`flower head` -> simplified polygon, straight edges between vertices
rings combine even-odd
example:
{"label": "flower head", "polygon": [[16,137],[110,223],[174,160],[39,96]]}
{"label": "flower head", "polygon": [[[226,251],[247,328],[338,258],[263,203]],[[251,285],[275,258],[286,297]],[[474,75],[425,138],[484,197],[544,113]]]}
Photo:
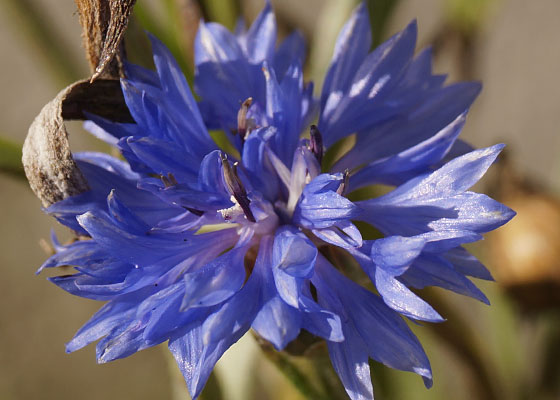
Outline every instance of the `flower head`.
{"label": "flower head", "polygon": [[[334,368],[352,399],[373,399],[368,361],[370,357],[390,367],[415,372],[430,386],[432,375],[427,355],[401,316],[420,321],[442,322],[440,314],[409,289],[438,286],[488,302],[467,276],[492,279],[487,270],[461,246],[507,222],[515,213],[500,203],[467,190],[478,181],[500,152],[502,145],[464,153],[457,140],[468,109],[481,88],[477,82],[444,85],[445,77],[432,74],[430,49],[414,56],[417,29],[414,22],[371,52],[370,28],[365,5],[359,6],[341,31],[318,101],[313,96],[313,85],[304,82],[302,70],[304,43],[296,33],[276,47],[276,22],[269,3],[250,28],[233,34],[218,24],[201,22],[195,45],[197,103],[175,60],[158,40],[151,37],[156,72],[129,64],[121,87],[135,124],[115,123],[93,115],[85,125],[93,134],[118,148],[126,162],[101,153],[75,153],[75,158],[92,190],[51,205],[46,211],[87,239],[63,246],[55,242],[57,252],[41,268],[73,265],[77,273],[50,279],[71,294],[107,302],[78,332],[66,346],[69,353],[96,341],[98,362],[111,361],[166,341],[185,378],[193,399],[198,396],[220,355],[250,329],[281,351],[304,330],[326,341]],[[377,295],[349,278],[348,266],[337,264],[332,249],[354,260],[376,288]],[[372,184],[395,185],[386,195],[352,202],[352,192]],[[351,148],[330,166],[324,153],[346,137]],[[229,154],[217,147],[207,130],[223,129],[233,146]],[[382,238],[367,241],[355,225],[356,220],[377,228]]]}

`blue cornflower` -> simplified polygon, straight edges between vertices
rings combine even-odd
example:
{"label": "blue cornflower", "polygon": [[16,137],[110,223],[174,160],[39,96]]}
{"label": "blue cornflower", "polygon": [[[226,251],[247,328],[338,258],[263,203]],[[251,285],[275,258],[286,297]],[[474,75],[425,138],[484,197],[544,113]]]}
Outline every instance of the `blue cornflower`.
{"label": "blue cornflower", "polygon": [[[199,395],[219,357],[250,328],[280,351],[299,336],[302,329],[326,341],[334,368],[352,399],[373,399],[368,357],[397,369],[416,372],[430,387],[432,376],[429,361],[404,319],[439,322],[443,317],[409,289],[435,285],[488,302],[467,276],[492,280],[488,271],[462,247],[510,220],[515,212],[484,195],[468,191],[495,160],[503,145],[467,152],[457,138],[481,85],[471,82],[444,85],[445,76],[432,74],[430,49],[414,56],[417,29],[415,21],[370,53],[370,27],[365,6],[359,5],[340,33],[319,100],[312,97],[313,85],[304,83],[302,68],[304,43],[296,33],[276,47],[276,20],[269,3],[248,31],[239,28],[234,35],[216,23],[201,23],[195,44],[197,102],[173,57],[157,39],[151,37],[156,72],[129,64],[121,86],[135,124],[114,123],[91,114],[86,126],[93,134],[118,148],[126,161],[98,153],[75,153],[77,164],[88,181],[91,190],[51,205],[46,211],[87,239],[62,246],[53,238],[57,252],[40,268],[73,265],[77,273],[50,279],[71,294],[107,302],[66,345],[69,353],[97,340],[97,361],[111,361],[167,341],[194,399]],[[351,265],[336,265],[333,248],[354,260],[375,287],[378,295],[349,278]],[[349,200],[353,191],[371,184],[394,185],[395,189],[379,197],[358,201]],[[330,167],[324,160],[325,152],[345,137],[348,150]],[[207,129],[222,129],[235,149],[228,154],[216,146]],[[374,226],[383,238],[365,241],[354,221]]]}

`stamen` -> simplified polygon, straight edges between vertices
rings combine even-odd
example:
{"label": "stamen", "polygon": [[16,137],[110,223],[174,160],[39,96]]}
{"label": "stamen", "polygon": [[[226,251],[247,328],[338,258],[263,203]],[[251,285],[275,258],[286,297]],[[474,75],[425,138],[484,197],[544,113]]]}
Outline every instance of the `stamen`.
{"label": "stamen", "polygon": [[[160,175],[160,178],[164,184],[165,188],[169,188],[173,186],[178,185],[178,182],[174,176],[170,171],[167,175],[168,176],[162,175]],[[197,216],[202,216],[204,213],[204,211],[188,207],[183,206],[183,208]]]}
{"label": "stamen", "polygon": [[173,174],[169,172],[167,175],[168,176],[162,175],[160,175],[160,178],[164,184],[165,187],[167,188],[178,184],[177,180],[176,179]]}
{"label": "stamen", "polygon": [[242,209],[247,219],[252,222],[257,222],[250,208],[250,201],[246,191],[237,173],[237,163],[234,164],[233,169],[230,165],[226,153],[220,153],[224,174],[225,182],[228,189]]}
{"label": "stamen", "polygon": [[338,194],[342,196],[344,195],[348,187],[349,171],[350,170],[346,169],[343,174],[343,178],[336,192]]}
{"label": "stamen", "polygon": [[316,125],[310,125],[310,140],[309,149],[315,156],[320,166],[321,165],[323,156],[323,143],[322,136]]}
{"label": "stamen", "polygon": [[197,216],[202,216],[204,213],[204,211],[203,211],[188,207],[184,207],[186,210]]}
{"label": "stamen", "polygon": [[249,108],[251,105],[253,100],[251,96],[242,103],[241,107],[238,112],[237,118],[237,122],[238,126],[237,131],[243,141],[244,141],[247,135],[254,127],[254,121],[251,119],[247,119],[247,115]]}

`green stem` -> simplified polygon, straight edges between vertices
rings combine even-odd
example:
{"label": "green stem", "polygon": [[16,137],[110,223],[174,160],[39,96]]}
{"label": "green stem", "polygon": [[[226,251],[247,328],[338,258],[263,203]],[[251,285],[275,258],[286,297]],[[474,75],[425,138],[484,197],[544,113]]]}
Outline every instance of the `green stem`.
{"label": "green stem", "polygon": [[17,144],[2,138],[0,138],[0,172],[5,173],[17,178],[25,180],[26,178],[23,168],[21,160],[22,154],[21,146]]}
{"label": "green stem", "polygon": [[321,393],[311,384],[310,380],[290,359],[288,355],[263,346],[263,352],[267,359],[273,363],[279,370],[294,386],[305,398],[312,400],[328,400],[329,398]]}
{"label": "green stem", "polygon": [[328,393],[328,398],[335,400],[344,400],[348,398],[345,390],[336,373],[332,367],[328,353],[325,352],[319,355],[315,355],[311,357],[315,371],[325,392]]}
{"label": "green stem", "polygon": [[446,323],[438,324],[427,324],[426,328],[430,330],[437,338],[448,344],[453,351],[462,361],[464,366],[468,368],[474,377],[473,382],[478,392],[479,399],[484,400],[495,400],[501,398],[500,391],[498,387],[498,383],[491,374],[488,366],[478,349],[472,338],[472,332],[467,321],[460,314],[455,311],[433,290],[427,290],[422,292],[422,297],[443,315],[445,315],[447,319]]}

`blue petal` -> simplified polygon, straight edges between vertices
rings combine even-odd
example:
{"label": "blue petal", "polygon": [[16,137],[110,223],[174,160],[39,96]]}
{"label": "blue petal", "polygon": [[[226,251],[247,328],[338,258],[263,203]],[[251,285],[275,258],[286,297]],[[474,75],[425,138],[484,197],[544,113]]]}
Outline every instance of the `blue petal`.
{"label": "blue petal", "polygon": [[199,27],[195,41],[195,62],[196,66],[206,62],[210,62],[223,64],[228,61],[238,60],[243,58],[243,52],[235,36],[220,24],[214,23],[206,23],[202,22]]}
{"label": "blue petal", "polygon": [[339,221],[330,227],[321,229],[312,229],[312,233],[320,239],[326,242],[345,249],[357,247],[361,247],[363,242],[361,234],[358,228],[350,222],[346,221]]}
{"label": "blue petal", "polygon": [[[169,341],[169,348],[175,359],[185,379],[191,398],[196,399],[202,390],[218,358],[203,344],[202,337],[202,328],[199,326],[189,331],[182,336],[173,339]],[[210,357],[207,356],[210,352]]]}
{"label": "blue petal", "polygon": [[279,295],[286,303],[295,308],[299,307],[300,296],[303,283],[303,278],[297,278],[285,272],[279,268],[273,268],[274,279],[277,290]]}
{"label": "blue petal", "polygon": [[442,208],[447,208],[454,207],[457,211],[457,217],[451,218],[443,218],[435,221],[429,224],[430,228],[435,230],[446,229],[469,230],[484,233],[495,229],[506,223],[515,216],[515,212],[504,205],[492,199],[485,195],[471,192],[467,192],[446,200],[442,200],[439,204]]}
{"label": "blue petal", "polygon": [[273,66],[278,78],[282,79],[288,69],[293,63],[297,63],[297,65],[303,65],[305,54],[305,40],[300,32],[296,31],[289,35],[280,45],[276,51],[274,58]]}
{"label": "blue petal", "polygon": [[344,197],[336,193],[337,188],[342,184],[343,178],[342,174],[331,175],[329,174],[321,174],[304,187],[303,193],[294,213],[294,222],[300,224],[305,227],[318,229],[327,228],[334,225],[338,222],[348,220],[356,217],[359,213],[358,208],[350,201]]}
{"label": "blue petal", "polygon": [[343,332],[345,339],[343,342],[327,342],[331,362],[347,393],[352,400],[373,400],[374,398],[367,353],[363,351],[366,346],[351,324],[345,323]]}
{"label": "blue petal", "polygon": [[[210,315],[203,325],[204,339],[204,343],[215,343],[226,340],[229,344],[228,347],[235,342],[247,331],[263,304],[262,293],[262,273],[252,273],[247,282],[242,289],[219,307],[217,311]],[[260,251],[266,245],[266,241],[261,244],[255,265],[254,269],[262,269],[270,266],[265,264],[266,252]]]}
{"label": "blue petal", "polygon": [[487,297],[469,280],[455,270],[450,262],[439,256],[429,255],[421,255],[413,264],[399,279],[408,286],[420,289],[429,286],[437,286],[461,294],[472,297],[485,303],[489,304]]}
{"label": "blue petal", "polygon": [[272,240],[268,238],[263,238],[264,243],[260,245],[259,256],[262,261],[252,272],[260,275],[263,305],[254,320],[252,326],[259,335],[274,345],[277,350],[282,350],[287,344],[298,336],[301,328],[301,321],[302,317],[300,311],[284,302],[277,292],[271,268],[273,258],[272,253]]}
{"label": "blue petal", "polygon": [[253,23],[245,36],[246,49],[249,60],[253,63],[257,64],[267,60],[272,60],[276,41],[277,28],[276,25],[276,19],[269,1],[267,1],[264,8]]}
{"label": "blue petal", "polygon": [[288,304],[295,308],[299,307],[302,288],[304,280],[312,275],[315,262],[318,253],[316,248],[303,233],[292,227],[287,227],[277,230],[274,241],[272,261],[274,280],[279,296]]}
{"label": "blue petal", "polygon": [[503,146],[499,145],[490,148],[476,151],[454,160],[431,174],[413,179],[387,194],[378,198],[358,203],[365,211],[360,217],[377,227],[386,234],[415,235],[432,230],[448,230],[484,232],[497,228],[511,219],[515,214],[512,210],[484,195],[464,191],[475,183],[483,174],[493,161]]}
{"label": "blue petal", "polygon": [[193,97],[188,84],[180,68],[167,48],[158,40],[154,37],[150,35],[154,56],[154,60],[166,101],[166,105],[170,108],[168,117],[181,128],[181,137],[184,138],[182,142],[185,148],[194,149],[201,154],[205,154],[214,149],[216,146],[207,132],[196,103]]}
{"label": "blue petal", "polygon": [[[109,187],[108,183],[103,181],[107,179],[105,175],[99,183],[95,178],[94,173],[90,174],[90,170],[89,166],[92,165],[94,170],[101,168],[106,171],[125,179],[130,180],[136,180],[140,178],[140,175],[131,170],[130,166],[125,162],[117,158],[104,153],[94,152],[77,152],[72,154],[84,174],[85,174],[89,184],[95,189],[97,190],[99,184],[105,184],[105,187]],[[112,180],[110,184],[114,184]],[[91,179],[95,182],[90,182]]]}
{"label": "blue petal", "polygon": [[275,201],[277,197],[279,189],[279,183],[277,175],[274,171],[272,166],[266,156],[267,142],[271,134],[275,133],[273,128],[262,128],[252,132],[246,140],[243,149],[242,158],[243,164],[249,173],[248,176],[255,188],[256,186],[267,200]]}
{"label": "blue petal", "polygon": [[[422,376],[426,385],[431,387],[431,370],[429,362],[419,342],[399,315],[392,310],[377,296],[345,277],[328,263],[324,258],[319,258],[316,277],[313,282],[317,288],[319,300],[327,303],[333,303],[325,293],[330,290],[336,293],[347,317],[351,320],[357,332],[367,347],[370,356],[376,360],[392,368],[414,372]],[[345,343],[348,339],[347,331],[345,331]],[[331,308],[337,306],[331,304]]]}
{"label": "blue petal", "polygon": [[161,219],[166,219],[178,214],[177,210],[170,207],[149,193],[136,188],[137,174],[131,171],[128,165],[117,159],[108,155],[100,153],[78,153],[74,156],[79,167],[86,178],[91,190],[82,194],[65,199],[50,206],[46,211],[54,215],[65,224],[86,236],[88,233],[76,222],[76,216],[89,211],[108,209],[106,199],[112,189],[117,189],[120,199],[134,212],[140,214],[146,223],[152,224]]}
{"label": "blue petal", "polygon": [[191,272],[185,274],[183,278],[185,287],[185,295],[181,307],[182,311],[192,307],[206,307],[218,304],[226,300],[240,290],[245,280],[245,274],[244,259],[247,248],[237,248],[226,253],[215,259],[198,270]]}
{"label": "blue petal", "polygon": [[136,124],[128,123],[117,123],[92,114],[86,114],[89,120],[84,122],[84,129],[85,129],[99,139],[111,145],[116,146],[118,142],[122,137],[133,136],[143,136],[143,132]]}
{"label": "blue petal", "polygon": [[[155,88],[160,88],[160,78],[155,72],[151,70],[135,64],[125,61],[125,74],[126,78],[134,83],[141,83],[152,86]],[[149,36],[152,37],[152,35]]]}
{"label": "blue petal", "polygon": [[[80,273],[78,274],[47,278],[48,280],[67,292],[73,295],[85,298],[102,301],[111,299],[122,292],[122,290],[125,286],[124,282],[112,283],[99,282],[99,280]],[[94,282],[89,283],[87,281],[89,280]]]}
{"label": "blue petal", "polygon": [[133,138],[131,137],[126,140],[128,147],[145,165],[149,166],[154,174],[167,176],[168,173],[172,173],[179,182],[191,182],[196,179],[196,171],[199,165],[191,165],[185,162],[185,152],[177,144],[159,139],[155,139],[147,137],[141,138]]}
{"label": "blue petal", "polygon": [[491,147],[474,151],[451,161],[419,182],[415,184],[414,188],[406,188],[406,191],[399,188],[382,197],[381,203],[389,200],[392,202],[398,201],[405,204],[410,203],[417,202],[421,200],[436,199],[446,197],[450,197],[465,191],[475,184],[492,164],[505,145],[500,144]]}
{"label": "blue petal", "polygon": [[264,78],[260,69],[260,65],[251,66],[245,57],[236,37],[219,24],[209,23],[201,23],[195,40],[195,62],[196,66],[195,83],[195,89],[203,98],[206,103],[206,114],[211,115],[219,119],[221,127],[227,132],[237,128],[237,114],[242,102],[251,96],[255,103],[264,104]]}
{"label": "blue petal", "polygon": [[184,234],[157,234],[148,232],[144,235],[135,234],[122,229],[112,222],[109,216],[101,212],[89,212],[78,217],[80,224],[91,236],[101,248],[105,249],[108,253],[121,260],[142,266],[156,265],[160,268],[170,267],[207,247],[220,246],[231,241],[238,235],[230,229],[200,235]]}
{"label": "blue petal", "polygon": [[192,189],[192,187],[187,185],[174,185],[166,188],[160,181],[155,181],[150,178],[141,180],[138,185],[139,188],[148,191],[152,193],[170,205],[174,205],[202,211],[215,211],[232,206],[232,201],[220,191],[221,181],[216,182],[216,186],[211,192]]}
{"label": "blue petal", "polygon": [[420,52],[410,64],[405,74],[402,79],[399,90],[402,91],[399,95],[405,97],[408,95],[413,96],[418,96],[418,90],[413,90],[419,87],[425,90],[433,90],[441,87],[446,79],[446,75],[432,75],[432,63],[433,53],[432,49],[429,47]]}
{"label": "blue petal", "polygon": [[[221,356],[229,347],[243,336],[250,326],[261,306],[260,287],[261,283],[258,274],[252,274],[247,283],[239,292],[222,305],[206,319],[202,326],[198,325],[189,330],[170,339],[169,347],[177,362],[187,384],[191,396],[194,400],[199,396],[215,364]],[[260,262],[258,257],[256,263]]]}
{"label": "blue petal", "polygon": [[428,232],[418,236],[427,241],[423,251],[430,253],[443,253],[462,245],[462,244],[475,242],[483,239],[482,235],[471,231],[449,230],[443,230],[441,231],[436,231]]}
{"label": "blue petal", "polygon": [[277,230],[274,241],[272,263],[275,268],[279,268],[284,272],[297,278],[308,278],[311,276],[317,255],[317,249],[307,237],[301,232],[294,228],[286,226]]}
{"label": "blue petal", "polygon": [[143,98],[146,93],[140,90],[131,82],[121,78],[121,86],[123,93],[126,105],[134,120],[137,124],[143,127],[148,125],[146,119]]}
{"label": "blue petal", "polygon": [[459,247],[451,250],[444,254],[444,258],[452,264],[455,270],[465,275],[486,280],[494,280],[491,274],[485,266],[472,255],[463,248]]}
{"label": "blue petal", "polygon": [[373,262],[380,268],[384,270],[392,276],[400,276],[419,255],[423,250],[426,240],[420,237],[410,237],[392,236],[385,238],[376,240],[372,242],[370,255]]}
{"label": "blue petal", "polygon": [[341,342],[346,339],[344,337],[342,323],[339,315],[332,312],[321,307],[307,296],[300,296],[300,310],[303,311],[302,320],[302,327],[309,332],[326,340],[332,342]]}
{"label": "blue petal", "polygon": [[266,84],[266,109],[268,118],[271,124],[277,127],[280,132],[272,137],[271,143],[272,149],[286,165],[291,165],[293,154],[298,144],[299,138],[302,129],[301,122],[303,100],[303,74],[301,65],[296,63],[292,63],[289,68],[280,85],[279,84],[274,70],[268,68],[268,63],[264,63],[263,68]]}
{"label": "blue petal", "polygon": [[366,163],[395,155],[429,139],[454,121],[469,108],[481,89],[480,84],[475,82],[462,82],[441,88],[418,97],[412,105],[406,105],[394,104],[399,98],[392,99],[378,109],[369,111],[372,119],[376,115],[384,118],[378,121],[364,120],[370,127],[355,128],[358,132],[356,143],[352,149],[337,163],[337,170],[351,169]]}
{"label": "blue petal", "polygon": [[280,351],[284,349],[288,343],[295,339],[299,334],[301,327],[301,322],[302,316],[300,311],[290,306],[281,299],[277,294],[269,298],[264,300],[264,304],[260,311],[253,322],[252,327],[260,336],[272,344],[276,350]]}
{"label": "blue petal", "polygon": [[133,322],[130,326],[120,326],[111,332],[96,345],[96,355],[98,363],[105,363],[129,356],[137,352],[150,346],[144,343],[142,335],[143,325],[139,323]]}
{"label": "blue petal", "polygon": [[454,143],[452,147],[447,154],[443,161],[444,162],[448,162],[455,158],[462,156],[475,150],[473,146],[461,139],[457,139]]}
{"label": "blue petal", "polygon": [[58,250],[44,262],[37,272],[37,273],[41,272],[44,268],[49,268],[67,265],[86,265],[90,263],[94,263],[104,261],[109,255],[97,245],[94,241],[88,240],[84,240],[75,242]]}
{"label": "blue petal", "polygon": [[396,279],[392,275],[381,268],[377,268],[375,272],[375,285],[384,302],[391,308],[401,314],[413,319],[434,322],[440,322],[444,320],[430,305],[417,296],[404,285]]}
{"label": "blue petal", "polygon": [[383,105],[383,99],[398,82],[401,75],[412,58],[416,41],[417,29],[416,22],[412,22],[406,29],[378,47],[366,57],[353,77],[352,82],[346,93],[342,93],[338,91],[330,92],[324,103],[319,121],[319,128],[323,134],[326,146],[330,146],[342,138],[354,132],[366,129],[372,125],[394,114],[394,110],[389,110],[389,114],[374,109]]}
{"label": "blue petal", "polygon": [[116,191],[113,189],[107,198],[108,212],[119,227],[133,233],[140,234],[145,234],[151,227],[143,221],[124,204],[120,199]]}
{"label": "blue petal", "polygon": [[230,196],[223,183],[223,176],[219,150],[214,150],[205,156],[200,166],[198,177],[198,183],[200,187],[200,190],[208,192],[220,194],[225,197],[229,197]]}
{"label": "blue petal", "polygon": [[144,298],[150,289],[145,289],[140,291],[122,296],[115,300],[107,303],[97,312],[96,312],[88,322],[82,326],[71,341],[66,344],[66,352],[73,352],[107,335],[117,327],[123,325],[127,326],[134,317],[137,305],[139,301]]}
{"label": "blue petal", "polygon": [[428,172],[429,167],[439,162],[450,149],[461,130],[464,124],[466,115],[462,114],[457,119],[430,138],[408,149],[388,158],[376,161],[361,169],[350,178],[350,187],[354,190],[363,186],[376,183],[387,184],[400,184],[408,180],[421,173]]}
{"label": "blue petal", "polygon": [[185,287],[182,282],[177,282],[168,286],[148,297],[137,306],[136,318],[142,322],[143,326],[143,331],[142,336],[145,344],[150,346],[161,343],[169,338],[179,329],[183,329],[188,328],[193,323],[200,324],[203,319],[208,315],[208,311],[212,308],[200,308],[194,309],[184,312],[180,312],[180,305],[185,292]]}
{"label": "blue petal", "polygon": [[345,92],[350,86],[357,70],[370,50],[371,44],[371,31],[368,12],[365,3],[361,3],[354,11],[348,21],[347,21],[339,34],[335,45],[334,52],[323,86],[321,98],[321,108],[324,109],[328,98],[332,93]]}

